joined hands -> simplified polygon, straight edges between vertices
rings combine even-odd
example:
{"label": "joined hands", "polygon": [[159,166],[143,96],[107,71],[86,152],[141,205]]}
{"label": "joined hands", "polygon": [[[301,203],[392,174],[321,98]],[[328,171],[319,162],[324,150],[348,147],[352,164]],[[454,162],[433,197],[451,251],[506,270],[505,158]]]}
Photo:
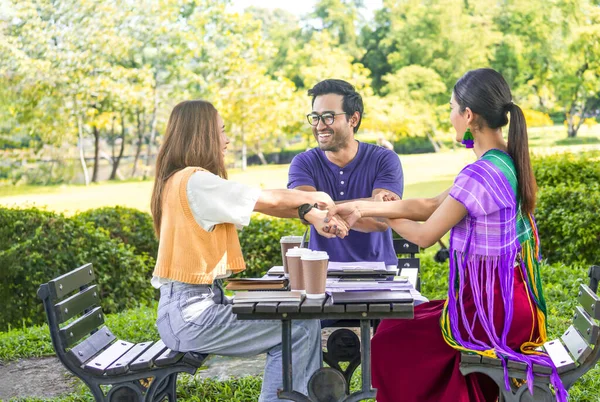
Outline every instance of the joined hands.
{"label": "joined hands", "polygon": [[[318,210],[314,209],[315,213],[308,220],[315,228],[320,235],[329,238],[337,237],[342,238],[346,237],[350,229],[357,221],[363,217],[357,201],[352,201],[346,203],[331,205],[327,205],[327,210]],[[373,201],[383,202],[390,201],[395,201],[399,199],[395,194],[383,191],[377,194],[373,197]]]}

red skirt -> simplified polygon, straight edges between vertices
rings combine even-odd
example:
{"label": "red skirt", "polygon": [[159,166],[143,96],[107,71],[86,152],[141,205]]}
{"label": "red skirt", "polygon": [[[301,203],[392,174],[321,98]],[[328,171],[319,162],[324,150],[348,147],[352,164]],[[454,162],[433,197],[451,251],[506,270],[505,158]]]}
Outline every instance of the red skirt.
{"label": "red skirt", "polygon": [[[377,391],[377,402],[489,402],[498,400],[499,389],[489,377],[481,374],[462,375],[459,370],[460,352],[450,347],[442,337],[440,322],[444,300],[434,300],[415,307],[414,320],[382,320],[372,341],[372,382]],[[520,268],[514,268],[514,308],[513,319],[508,336],[508,346],[517,351],[524,342],[534,339],[538,337],[536,314],[534,304],[529,298]],[[464,294],[466,317],[471,321],[476,310],[470,292],[470,284],[467,282]],[[502,302],[495,302],[494,319],[495,327],[500,335],[503,327],[504,310]],[[473,332],[477,339],[488,341],[488,336],[477,321]],[[501,293],[497,279],[494,301],[501,301]],[[466,334],[459,323],[464,339],[468,339]]]}

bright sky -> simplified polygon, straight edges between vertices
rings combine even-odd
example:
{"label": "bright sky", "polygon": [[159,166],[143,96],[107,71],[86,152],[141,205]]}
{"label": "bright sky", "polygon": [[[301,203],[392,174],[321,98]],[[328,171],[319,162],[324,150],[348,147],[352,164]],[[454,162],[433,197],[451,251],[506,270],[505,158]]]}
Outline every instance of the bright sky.
{"label": "bright sky", "polygon": [[[232,0],[231,5],[232,3],[231,11],[243,11],[246,7],[253,6],[272,9],[276,8],[280,8],[290,12],[300,17],[311,12],[317,0],[305,0],[301,1],[293,0]],[[366,10],[363,11],[366,18],[371,18],[373,11],[382,7],[382,0],[365,0],[364,2]]]}

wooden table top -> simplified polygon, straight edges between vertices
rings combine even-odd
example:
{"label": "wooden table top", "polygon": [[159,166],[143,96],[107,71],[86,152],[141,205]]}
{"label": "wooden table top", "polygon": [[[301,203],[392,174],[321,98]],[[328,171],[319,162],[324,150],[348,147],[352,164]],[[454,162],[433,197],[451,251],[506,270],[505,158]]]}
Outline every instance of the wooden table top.
{"label": "wooden table top", "polygon": [[267,319],[346,319],[354,320],[391,318],[408,319],[414,318],[414,302],[394,303],[371,303],[333,304],[328,294],[325,299],[310,299],[306,298],[300,302],[275,302],[237,303],[233,305],[233,313],[237,314],[238,319],[246,320]]}

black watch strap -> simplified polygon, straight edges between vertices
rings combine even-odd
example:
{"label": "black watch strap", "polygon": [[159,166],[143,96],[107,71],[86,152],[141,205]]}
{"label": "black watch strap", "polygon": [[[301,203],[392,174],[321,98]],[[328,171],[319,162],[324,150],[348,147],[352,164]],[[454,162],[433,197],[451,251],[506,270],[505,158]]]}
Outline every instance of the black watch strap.
{"label": "black watch strap", "polygon": [[298,207],[298,215],[302,223],[306,224],[310,224],[309,222],[305,220],[305,216],[312,208],[316,208],[318,204],[311,204],[305,203],[307,204],[303,204]]}

